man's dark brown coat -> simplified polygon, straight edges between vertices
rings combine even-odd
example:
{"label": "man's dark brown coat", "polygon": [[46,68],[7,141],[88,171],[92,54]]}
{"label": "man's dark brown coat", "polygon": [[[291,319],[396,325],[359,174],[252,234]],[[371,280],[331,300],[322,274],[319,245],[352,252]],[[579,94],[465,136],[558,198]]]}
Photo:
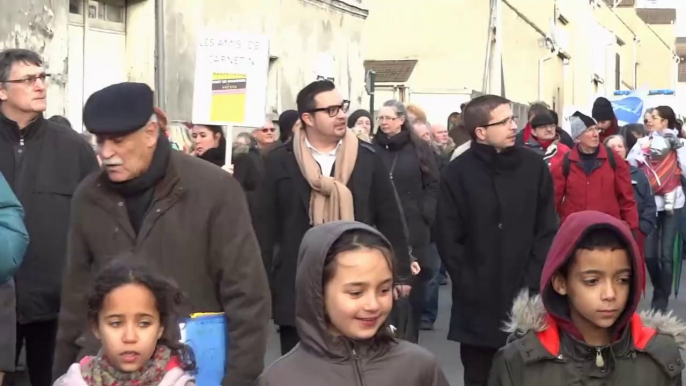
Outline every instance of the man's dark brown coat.
{"label": "man's dark brown coat", "polygon": [[223,384],[234,386],[250,386],[262,371],[270,313],[270,297],[267,279],[252,225],[245,196],[239,184],[228,173],[205,161],[173,151],[166,175],[155,188],[154,199],[137,237],[131,225],[123,198],[107,187],[105,174],[93,175],[83,181],[74,195],[68,257],[68,270],[64,283],[56,356],[55,374],[64,374],[70,364],[87,354],[96,354],[98,346],[86,324],[86,305],[83,294],[89,287],[96,272],[116,257],[133,252],[134,256],[144,258],[163,274],[173,279],[188,296],[191,312],[225,312],[229,319],[227,333],[230,341],[226,375]]}

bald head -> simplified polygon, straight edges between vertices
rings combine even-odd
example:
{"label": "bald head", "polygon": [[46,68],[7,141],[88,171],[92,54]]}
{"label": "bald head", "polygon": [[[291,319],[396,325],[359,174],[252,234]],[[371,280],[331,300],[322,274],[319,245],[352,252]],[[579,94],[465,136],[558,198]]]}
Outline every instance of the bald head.
{"label": "bald head", "polygon": [[446,145],[449,141],[449,136],[447,128],[441,124],[435,124],[431,126],[431,133],[433,137],[437,144],[442,145]]}

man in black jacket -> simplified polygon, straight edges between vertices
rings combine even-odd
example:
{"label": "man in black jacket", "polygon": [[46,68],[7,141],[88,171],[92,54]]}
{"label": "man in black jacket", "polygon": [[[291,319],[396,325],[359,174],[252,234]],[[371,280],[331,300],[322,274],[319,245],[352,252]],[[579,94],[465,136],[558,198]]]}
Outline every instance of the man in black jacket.
{"label": "man in black jacket", "polygon": [[486,385],[492,360],[498,349],[505,345],[507,336],[501,329],[517,293],[523,289],[538,291],[541,272],[547,252],[557,229],[552,179],[547,167],[538,154],[515,145],[516,125],[509,100],[498,96],[487,95],[471,100],[463,114],[465,128],[472,137],[472,147],[461,156],[444,168],[438,200],[436,236],[440,256],[452,280],[453,310],[448,339],[461,343],[461,358],[465,369],[464,378],[465,386]]}
{"label": "man in black jacket", "polygon": [[[337,197],[343,200],[351,194],[354,206],[350,215],[354,220],[377,227],[393,244],[397,260],[397,271],[403,284],[410,280],[410,258],[408,250],[408,242],[403,229],[403,222],[388,171],[371,145],[358,141],[346,126],[346,114],[350,101],[344,101],[332,82],[321,79],[309,85],[300,92],[297,99],[298,110],[302,124],[296,123],[293,140],[277,148],[267,156],[265,178],[260,187],[261,197],[255,227],[272,288],[274,321],[280,328],[281,347],[284,354],[290,351],[299,341],[295,325],[295,279],[299,245],[305,233],[315,224],[314,200],[322,198],[323,192],[314,189],[302,170],[310,170],[303,163],[305,159],[312,163],[316,162],[316,175],[309,178],[334,184],[337,191],[348,190]],[[348,167],[350,172],[347,183],[334,182],[332,177],[338,174],[335,170]],[[408,296],[410,288],[406,285],[399,285],[396,292]],[[352,159],[342,159],[353,153],[357,154]]]}
{"label": "man in black jacket", "polygon": [[0,52],[0,169],[24,207],[26,213],[25,222],[31,240],[23,262],[15,277],[17,304],[17,323],[16,356],[25,343],[29,376],[32,386],[51,386],[51,375],[59,309],[62,278],[66,262],[66,249],[71,197],[80,181],[89,174],[98,170],[98,164],[94,153],[88,144],[73,130],[44,119],[43,114],[46,108],[46,75],[40,55],[27,50],[10,49]]}

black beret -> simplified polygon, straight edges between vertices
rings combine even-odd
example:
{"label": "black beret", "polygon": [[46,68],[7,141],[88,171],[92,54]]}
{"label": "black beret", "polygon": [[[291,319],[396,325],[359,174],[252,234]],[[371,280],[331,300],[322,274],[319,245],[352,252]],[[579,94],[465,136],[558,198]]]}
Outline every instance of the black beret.
{"label": "black beret", "polygon": [[103,134],[119,136],[126,135],[140,129],[147,124],[154,112],[154,97],[153,92],[147,84],[126,82],[109,86],[91,95],[84,106],[83,121],[86,129],[93,134]]}
{"label": "black beret", "polygon": [[557,123],[553,116],[549,113],[541,113],[543,114],[538,114],[532,119],[531,123],[531,127],[535,129],[536,128],[544,126],[553,125],[557,126]]}
{"label": "black beret", "polygon": [[371,121],[369,122],[373,121],[371,114],[366,110],[362,109],[359,109],[354,112],[349,116],[348,121],[348,128],[354,128],[355,125],[358,119],[362,117],[366,117]]}

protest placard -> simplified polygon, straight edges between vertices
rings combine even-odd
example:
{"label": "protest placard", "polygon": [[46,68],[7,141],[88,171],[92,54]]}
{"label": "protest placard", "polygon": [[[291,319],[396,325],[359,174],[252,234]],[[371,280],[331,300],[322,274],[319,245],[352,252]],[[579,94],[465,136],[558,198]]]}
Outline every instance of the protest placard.
{"label": "protest placard", "polygon": [[197,47],[192,117],[194,124],[204,124],[252,127],[261,127],[264,123],[266,108],[266,99],[268,80],[269,52],[269,41],[265,35],[254,35],[235,32],[202,30],[199,34]]}

